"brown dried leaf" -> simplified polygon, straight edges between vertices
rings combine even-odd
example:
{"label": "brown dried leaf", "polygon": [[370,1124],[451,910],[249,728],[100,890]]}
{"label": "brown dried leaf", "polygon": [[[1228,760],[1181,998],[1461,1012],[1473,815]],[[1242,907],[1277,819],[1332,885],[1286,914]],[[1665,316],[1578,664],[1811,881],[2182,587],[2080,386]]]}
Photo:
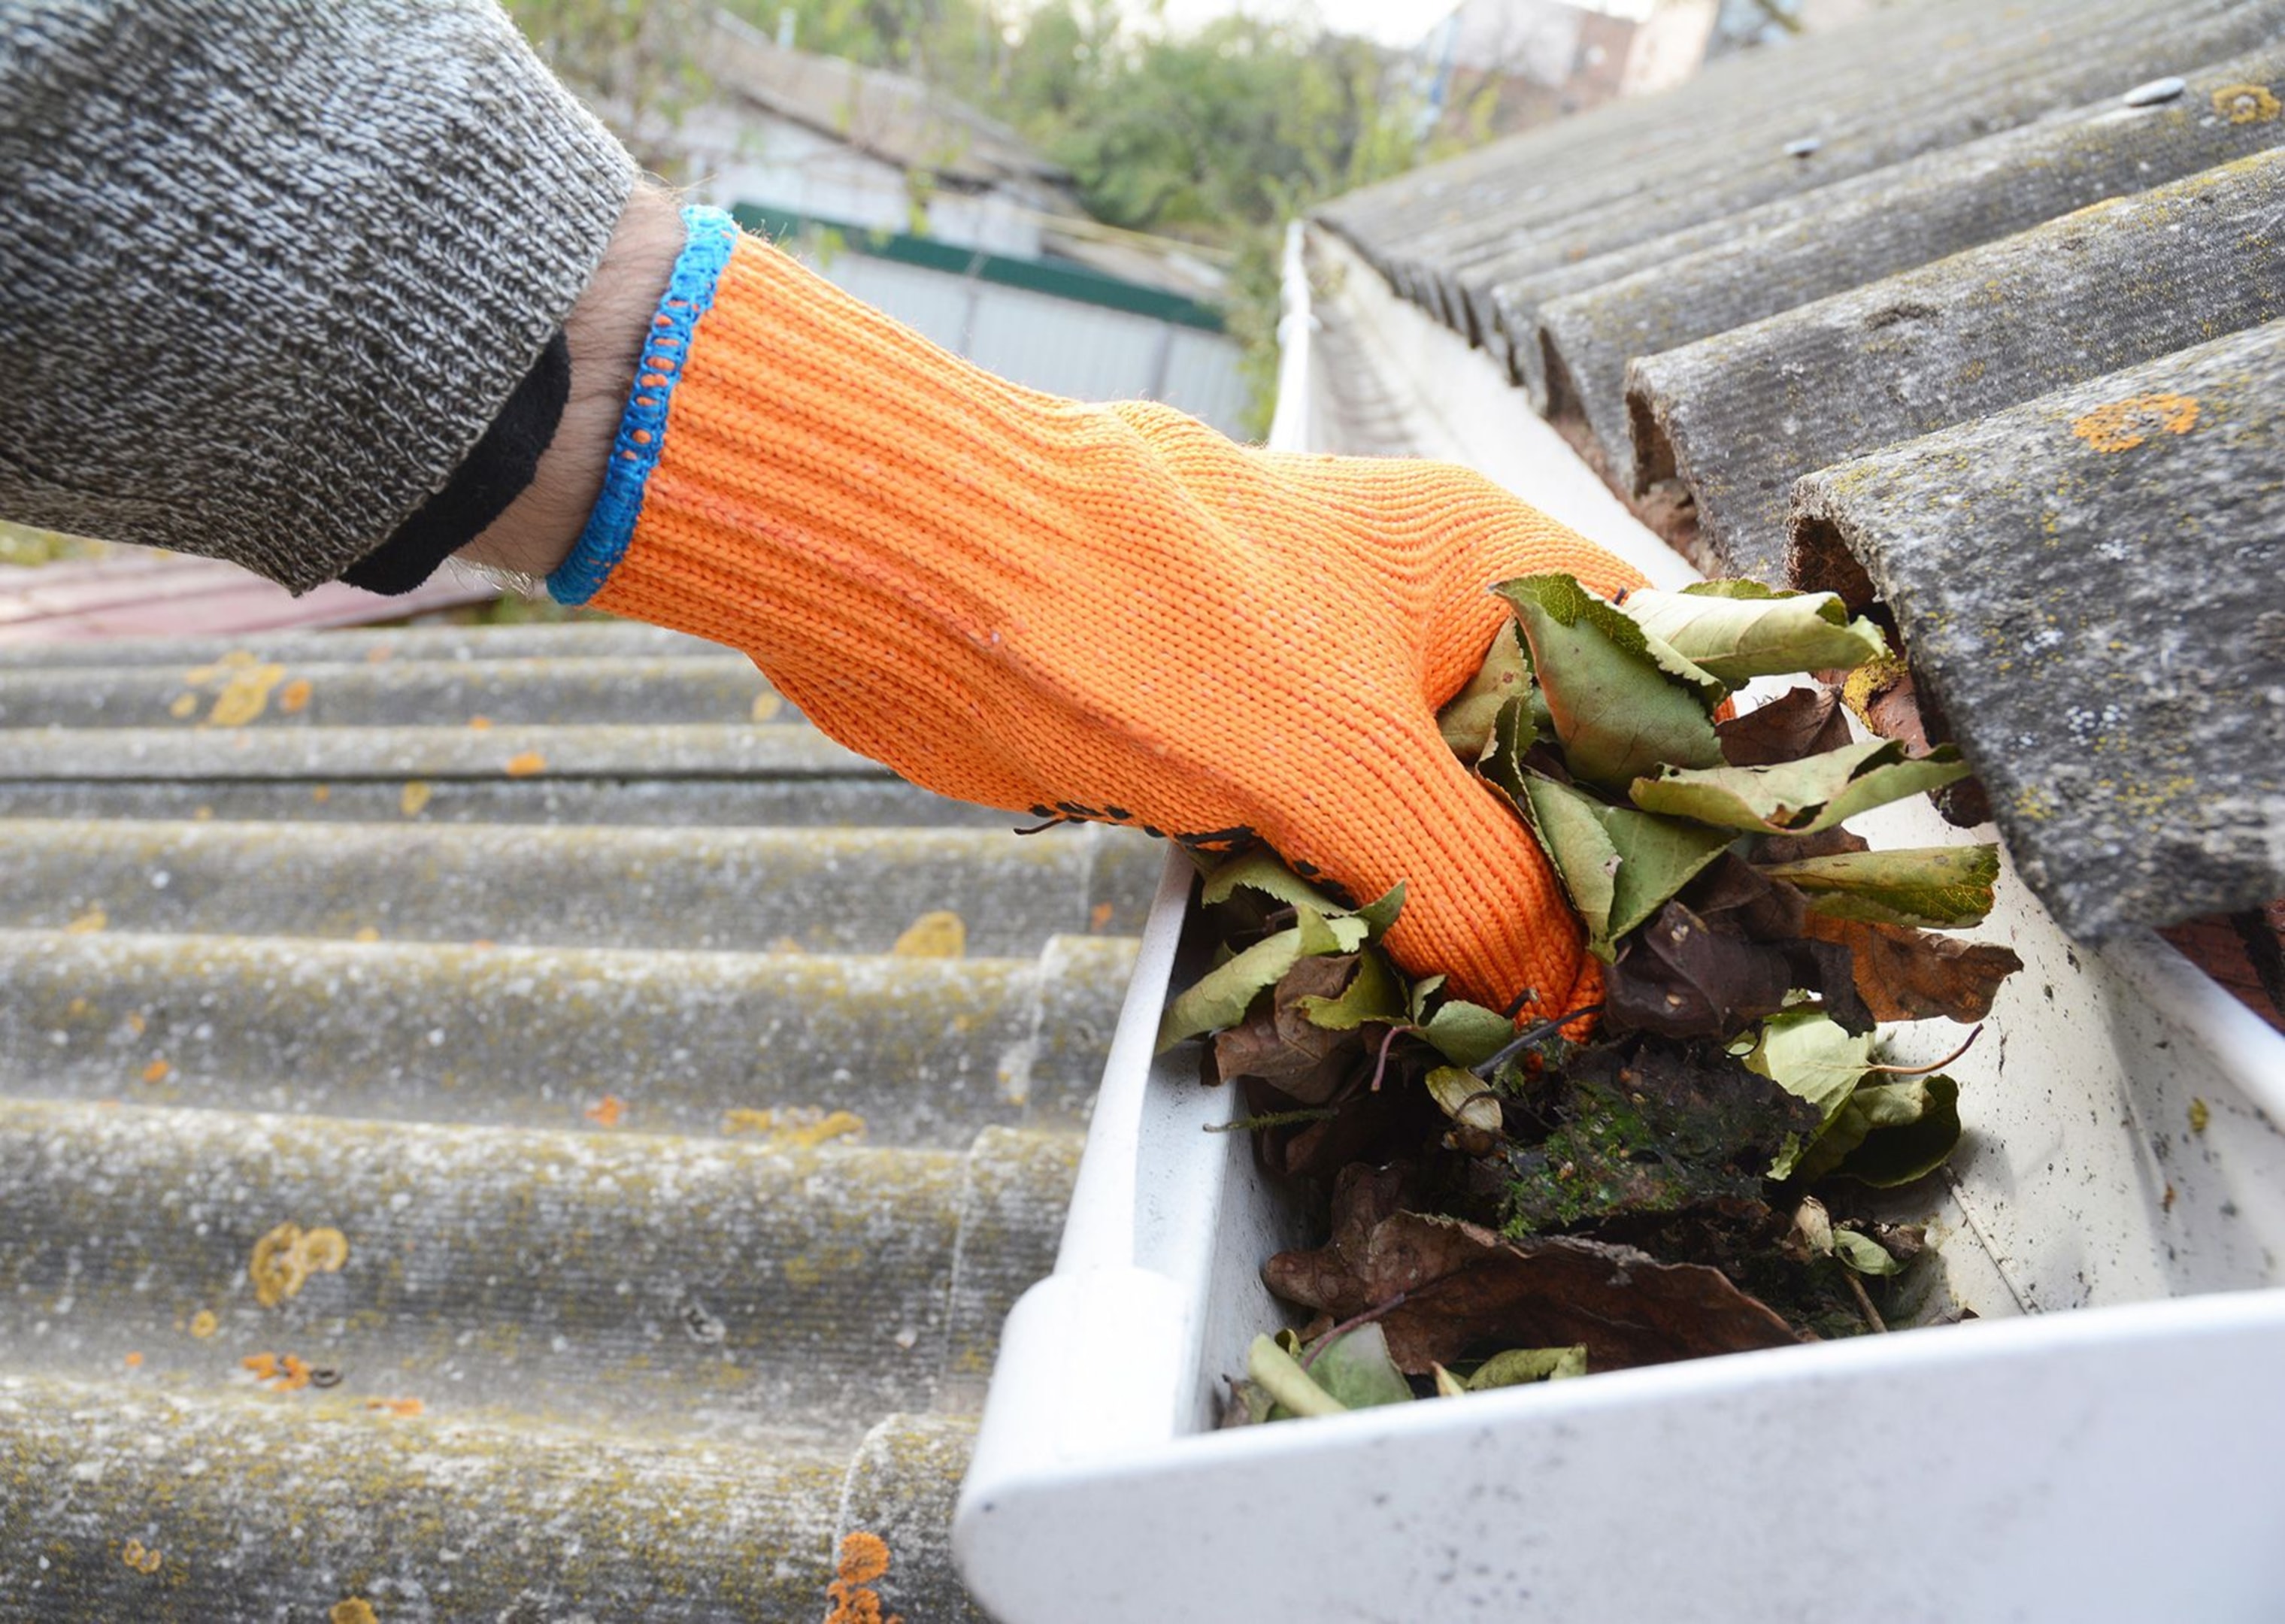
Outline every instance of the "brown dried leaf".
{"label": "brown dried leaf", "polygon": [[1771,765],[1837,749],[1850,742],[1846,713],[1835,691],[1823,686],[1798,687],[1758,708],[1716,726],[1724,757],[1733,766]]}
{"label": "brown dried leaf", "polygon": [[2017,953],[1996,944],[1962,943],[1942,935],[1881,923],[1810,914],[1804,922],[1804,934],[1812,939],[1845,945],[1853,955],[1855,988],[1876,1021],[1909,1021],[1943,1016],[1964,1024],[1985,1019],[2001,981],[2022,967]]}
{"label": "brown dried leaf", "polygon": [[1727,1036],[1748,1021],[1780,1008],[1794,978],[1783,951],[1715,929],[1686,906],[1672,900],[1623,946],[1615,963],[1606,971],[1603,1023],[1611,1032],[1649,1031],[1673,1037]]}
{"label": "brown dried leaf", "polygon": [[1269,997],[1240,1025],[1218,1034],[1213,1040],[1213,1060],[1223,1080],[1251,1078],[1269,1082],[1302,1106],[1322,1105],[1332,1097],[1362,1047],[1355,1032],[1323,1029],[1309,1020],[1300,1003],[1304,998],[1338,998],[1357,969],[1356,955],[1301,958],[1277,983]]}
{"label": "brown dried leaf", "polygon": [[1360,1168],[1345,1170],[1337,1196],[1335,1239],[1315,1251],[1278,1254],[1264,1267],[1264,1280],[1279,1296],[1346,1319],[1404,1294],[1405,1300],[1379,1318],[1392,1356],[1406,1373],[1421,1374],[1484,1348],[1584,1345],[1591,1369],[1602,1370],[1790,1344],[1800,1339],[1780,1317],[1710,1267],[1663,1264],[1633,1249],[1563,1236],[1508,1243],[1488,1230],[1458,1221],[1397,1211],[1368,1221],[1390,1198],[1386,1175]]}

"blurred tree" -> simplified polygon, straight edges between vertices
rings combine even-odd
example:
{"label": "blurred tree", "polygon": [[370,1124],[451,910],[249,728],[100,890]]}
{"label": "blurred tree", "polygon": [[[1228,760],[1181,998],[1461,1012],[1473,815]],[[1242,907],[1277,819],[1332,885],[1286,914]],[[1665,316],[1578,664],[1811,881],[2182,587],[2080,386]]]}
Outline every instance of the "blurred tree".
{"label": "blurred tree", "polygon": [[703,66],[703,35],[712,8],[703,0],[504,0],[506,8],[545,61],[601,117],[645,168],[679,181],[678,157],[671,138],[675,119],[683,109],[703,98],[709,87]]}

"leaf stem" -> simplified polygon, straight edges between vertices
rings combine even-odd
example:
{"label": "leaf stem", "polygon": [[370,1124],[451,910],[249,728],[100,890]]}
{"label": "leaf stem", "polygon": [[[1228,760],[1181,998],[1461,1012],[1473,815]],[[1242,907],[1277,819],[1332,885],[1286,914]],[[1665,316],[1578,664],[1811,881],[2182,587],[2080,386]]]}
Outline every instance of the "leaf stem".
{"label": "leaf stem", "polygon": [[1940,1071],[1966,1055],[1983,1029],[1980,1024],[1970,1031],[1967,1037],[1953,1052],[1941,1059],[1923,1065],[1908,1067],[1885,1064],[1872,1064],[1864,1068],[1866,1072],[1905,1076],[1924,1075]]}
{"label": "leaf stem", "polygon": [[1871,1299],[1861,1280],[1855,1271],[1844,1267],[1843,1273],[1862,1315],[1873,1331],[1885,1334],[1888,1328]]}
{"label": "leaf stem", "polygon": [[1519,1054],[1574,1021],[1602,1011],[1604,1005],[1598,1002],[1577,1008],[1528,1029],[1472,1070],[1473,1075],[1488,1082],[1499,1069]]}

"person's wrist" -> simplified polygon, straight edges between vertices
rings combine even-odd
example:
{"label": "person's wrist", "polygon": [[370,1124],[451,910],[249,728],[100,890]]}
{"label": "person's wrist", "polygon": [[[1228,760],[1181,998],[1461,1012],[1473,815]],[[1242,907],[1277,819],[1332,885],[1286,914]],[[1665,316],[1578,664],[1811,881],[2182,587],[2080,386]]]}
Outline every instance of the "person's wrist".
{"label": "person's wrist", "polygon": [[569,390],[558,426],[530,482],[498,520],[455,554],[467,561],[545,578],[569,555],[595,503],[650,324],[683,244],[684,230],[675,198],[664,189],[643,183],[631,195],[606,254],[564,326],[570,360]]}

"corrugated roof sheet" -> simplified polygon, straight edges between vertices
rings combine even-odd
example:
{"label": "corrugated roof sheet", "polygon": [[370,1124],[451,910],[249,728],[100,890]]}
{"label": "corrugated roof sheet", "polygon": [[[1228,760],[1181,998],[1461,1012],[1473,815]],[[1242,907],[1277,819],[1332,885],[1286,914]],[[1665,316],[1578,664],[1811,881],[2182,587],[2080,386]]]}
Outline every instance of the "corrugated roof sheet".
{"label": "corrugated roof sheet", "polygon": [[1606,108],[1338,200],[1321,217],[1405,294],[1488,349],[1646,518],[1709,570],[1784,581],[1797,545],[1810,576],[1881,600],[1900,630],[1932,728],[1950,727],[1977,767],[2019,867],[2066,926],[2087,936],[2256,905],[2285,890],[2285,482],[2272,463],[2285,388],[2273,326],[2285,316],[2285,0],[1995,4],[1940,0],[1720,63],[1674,94]]}

